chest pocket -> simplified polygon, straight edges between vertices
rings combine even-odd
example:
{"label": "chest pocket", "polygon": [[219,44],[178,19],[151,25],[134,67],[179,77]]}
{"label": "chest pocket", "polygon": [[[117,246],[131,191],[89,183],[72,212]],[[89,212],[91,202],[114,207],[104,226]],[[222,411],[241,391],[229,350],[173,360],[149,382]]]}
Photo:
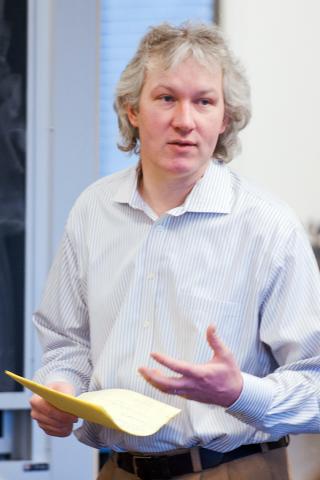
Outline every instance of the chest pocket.
{"label": "chest pocket", "polygon": [[217,326],[217,328],[223,325],[230,320],[241,317],[241,306],[239,303],[227,301],[222,301],[203,296],[195,295],[194,293],[182,292],[178,295],[178,302],[177,309],[179,313],[186,321],[199,326],[213,324]]}
{"label": "chest pocket", "polygon": [[188,353],[186,358],[191,359],[196,362],[203,362],[208,360],[212,355],[212,351],[207,342],[206,337],[206,332],[209,325],[215,325],[219,336],[224,343],[230,348],[234,348],[235,342],[237,343],[238,331],[242,324],[243,315],[241,306],[239,303],[217,300],[192,294],[180,293],[177,299],[175,322],[179,337],[177,334],[179,348],[181,352]]}

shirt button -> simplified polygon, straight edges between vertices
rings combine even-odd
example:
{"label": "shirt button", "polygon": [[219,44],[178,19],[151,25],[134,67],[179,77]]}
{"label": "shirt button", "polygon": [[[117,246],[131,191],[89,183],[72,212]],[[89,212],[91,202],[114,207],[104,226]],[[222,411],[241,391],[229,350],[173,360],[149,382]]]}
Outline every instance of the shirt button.
{"label": "shirt button", "polygon": [[145,321],[143,325],[145,327],[143,328],[148,328],[150,326],[150,322],[149,321]]}
{"label": "shirt button", "polygon": [[147,275],[147,279],[149,280],[153,280],[155,277],[155,273],[153,272],[149,272]]}

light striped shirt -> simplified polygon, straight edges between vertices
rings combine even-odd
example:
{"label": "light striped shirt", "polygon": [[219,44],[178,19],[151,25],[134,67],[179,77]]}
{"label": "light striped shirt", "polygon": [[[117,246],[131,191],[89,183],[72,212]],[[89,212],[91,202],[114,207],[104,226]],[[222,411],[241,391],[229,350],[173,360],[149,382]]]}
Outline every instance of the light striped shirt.
{"label": "light striped shirt", "polygon": [[[136,170],[131,168],[100,180],[89,187],[79,198],[69,216],[61,246],[51,270],[42,303],[34,318],[44,350],[43,365],[35,377],[43,383],[60,379],[73,383],[79,391],[118,388],[132,389],[182,409],[181,413],[151,437],[136,437],[85,422],[75,433],[82,442],[97,447],[108,446],[115,450],[156,452],[198,445],[221,451],[231,450],[242,444],[274,440],[288,433],[320,432],[320,278],[317,265],[304,230],[287,206],[251,185],[223,164],[211,162],[204,176],[197,183],[183,204],[158,218],[138,193]],[[197,363],[207,362],[213,355],[206,341],[206,329],[210,323],[215,324],[220,338],[232,351],[243,373],[244,387],[239,399],[227,409],[165,394],[152,387],[136,371],[141,366],[157,367],[156,362],[150,358],[150,352],[157,351],[185,361]]]}

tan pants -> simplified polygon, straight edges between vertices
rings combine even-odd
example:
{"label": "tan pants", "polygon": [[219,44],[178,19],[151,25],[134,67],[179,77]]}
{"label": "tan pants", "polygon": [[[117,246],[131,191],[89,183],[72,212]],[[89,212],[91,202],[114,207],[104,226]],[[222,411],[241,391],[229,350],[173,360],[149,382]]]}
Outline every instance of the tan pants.
{"label": "tan pants", "polygon": [[[263,453],[260,453],[241,458],[204,471],[199,473],[193,473],[174,478],[186,480],[290,480],[287,461],[286,448],[280,448]],[[137,480],[138,477],[119,468],[117,466],[111,458],[103,467],[96,480]]]}

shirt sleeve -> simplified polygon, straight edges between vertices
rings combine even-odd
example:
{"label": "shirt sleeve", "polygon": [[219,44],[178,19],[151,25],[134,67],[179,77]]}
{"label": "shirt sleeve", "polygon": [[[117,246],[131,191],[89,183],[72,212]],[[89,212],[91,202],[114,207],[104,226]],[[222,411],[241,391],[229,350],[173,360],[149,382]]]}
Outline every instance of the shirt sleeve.
{"label": "shirt sleeve", "polygon": [[81,282],[75,249],[68,234],[66,229],[60,247],[50,271],[42,300],[39,309],[35,312],[33,320],[38,333],[43,352],[41,368],[36,372],[35,379],[40,382],[45,384],[56,381],[64,381],[72,384],[76,388],[76,395],[87,390],[92,369],[90,358],[90,343],[89,318],[86,299]]}
{"label": "shirt sleeve", "polygon": [[238,400],[228,408],[227,412],[242,421],[262,431],[271,432],[279,437],[291,433],[320,433],[320,277],[318,267],[306,234],[300,229],[295,229],[285,243],[281,255],[277,255],[276,266],[272,271],[271,280],[260,309],[260,339],[270,351],[279,367],[272,373],[261,379],[243,371],[244,387]]}

